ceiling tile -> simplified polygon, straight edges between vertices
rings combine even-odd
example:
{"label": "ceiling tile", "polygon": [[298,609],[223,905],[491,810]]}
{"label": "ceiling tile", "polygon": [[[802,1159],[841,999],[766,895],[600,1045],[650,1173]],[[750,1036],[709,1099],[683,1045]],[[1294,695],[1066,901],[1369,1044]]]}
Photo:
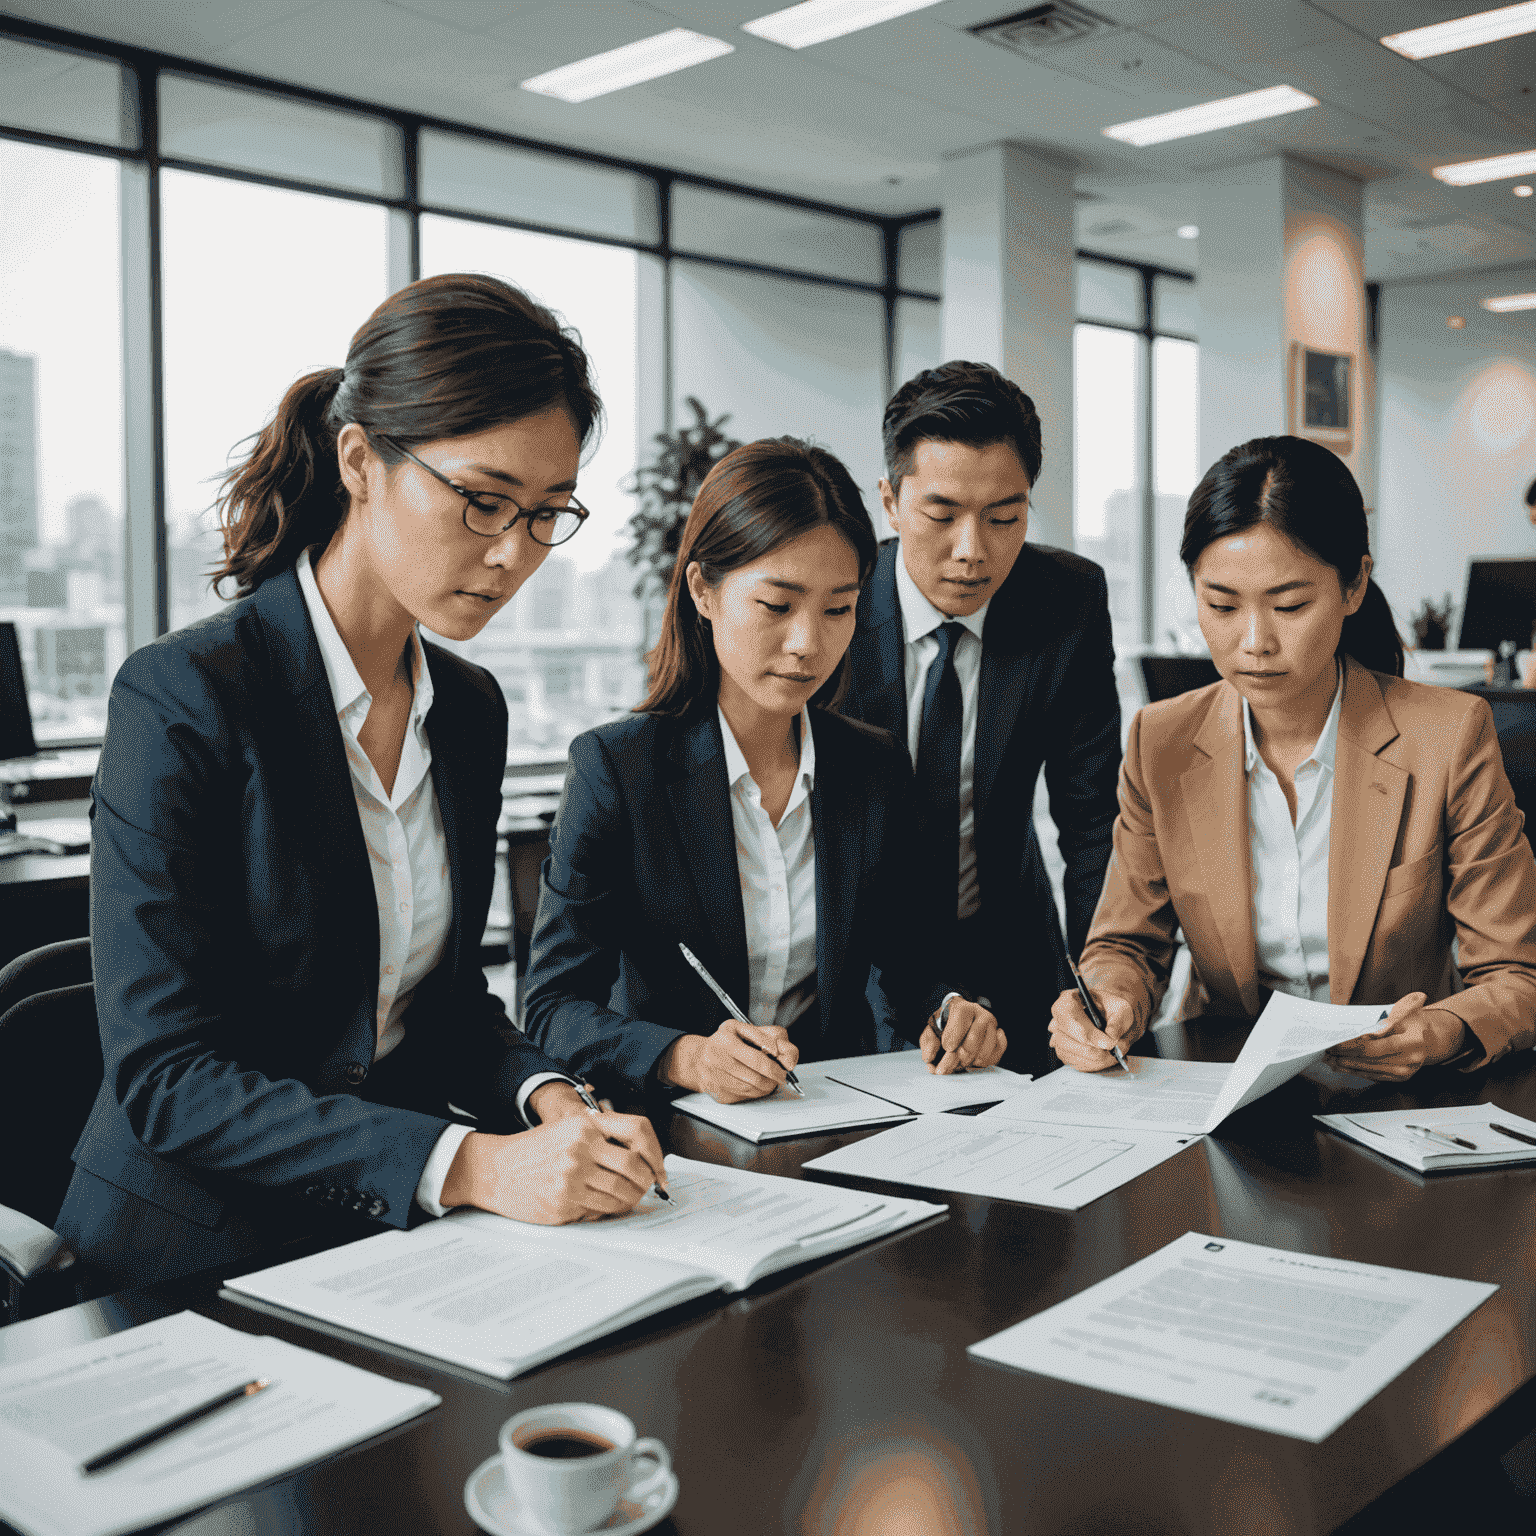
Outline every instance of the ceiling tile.
{"label": "ceiling tile", "polygon": [[211,51],[265,26],[293,19],[324,4],[324,0],[202,0],[196,4],[170,5],[164,0],[7,0],[6,9],[9,13],[147,49],[207,60]]}
{"label": "ceiling tile", "polygon": [[1235,69],[1345,34],[1337,22],[1298,0],[1267,0],[1263,3],[1235,8],[1228,4],[1205,3],[1141,27],[1137,29],[1210,64]]}
{"label": "ceiling tile", "polygon": [[1151,111],[1192,104],[1245,90],[1247,83],[1224,70],[1213,68],[1136,31],[1116,31],[1081,42],[1053,48],[1040,54],[1042,62],[1096,86],[1132,98],[1146,98],[1141,104]]}

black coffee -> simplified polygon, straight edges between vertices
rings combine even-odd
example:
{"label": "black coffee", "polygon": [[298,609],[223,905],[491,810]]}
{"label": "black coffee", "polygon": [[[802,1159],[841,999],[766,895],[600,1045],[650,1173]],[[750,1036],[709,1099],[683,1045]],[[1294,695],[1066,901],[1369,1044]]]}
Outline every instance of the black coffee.
{"label": "black coffee", "polygon": [[615,1449],[613,1443],[597,1434],[573,1429],[559,1429],[533,1433],[518,1444],[518,1448],[530,1454],[555,1459],[572,1459],[598,1455]]}

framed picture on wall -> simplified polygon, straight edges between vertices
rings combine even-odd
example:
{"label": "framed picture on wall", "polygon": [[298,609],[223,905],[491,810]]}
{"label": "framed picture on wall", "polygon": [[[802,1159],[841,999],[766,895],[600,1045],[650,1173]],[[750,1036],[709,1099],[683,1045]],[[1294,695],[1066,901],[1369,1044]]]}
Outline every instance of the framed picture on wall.
{"label": "framed picture on wall", "polygon": [[1290,417],[1292,434],[1324,444],[1342,455],[1350,452],[1355,438],[1352,399],[1355,359],[1354,354],[1327,352],[1296,342],[1291,347]]}

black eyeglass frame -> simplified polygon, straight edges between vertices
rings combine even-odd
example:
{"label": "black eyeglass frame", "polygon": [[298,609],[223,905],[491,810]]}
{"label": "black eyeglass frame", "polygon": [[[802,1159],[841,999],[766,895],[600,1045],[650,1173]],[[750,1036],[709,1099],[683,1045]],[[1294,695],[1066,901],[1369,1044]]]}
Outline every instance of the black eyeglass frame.
{"label": "black eyeglass frame", "polygon": [[[481,513],[491,510],[479,504],[478,493],[467,490],[418,457],[393,438],[385,434],[372,432],[370,436],[406,457],[463,499],[462,517],[466,530],[478,537],[492,539],[500,537],[513,528],[520,518],[527,517],[529,536],[546,548],[559,547],[580,532],[591,512],[573,494],[568,503],[557,507],[547,503],[526,509],[509,496],[505,497],[517,510],[514,516],[497,532],[485,533],[468,523],[468,512],[472,506]],[[544,512],[573,513],[579,520],[571,532],[560,539],[549,541],[540,538],[534,527],[533,519],[535,514]]]}

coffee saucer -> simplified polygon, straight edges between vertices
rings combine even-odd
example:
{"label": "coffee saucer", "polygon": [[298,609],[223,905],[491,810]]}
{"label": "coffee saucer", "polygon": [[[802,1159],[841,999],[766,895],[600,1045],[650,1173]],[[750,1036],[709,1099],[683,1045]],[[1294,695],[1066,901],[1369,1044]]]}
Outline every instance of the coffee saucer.
{"label": "coffee saucer", "polygon": [[[552,1536],[548,1529],[523,1519],[505,1479],[505,1471],[500,1454],[488,1458],[467,1479],[464,1492],[465,1508],[478,1525],[493,1536]],[[635,1536],[650,1529],[670,1513],[678,1500],[679,1486],[676,1476],[669,1470],[664,1479],[641,1498],[622,1496],[615,1512],[592,1531],[591,1536]]]}

